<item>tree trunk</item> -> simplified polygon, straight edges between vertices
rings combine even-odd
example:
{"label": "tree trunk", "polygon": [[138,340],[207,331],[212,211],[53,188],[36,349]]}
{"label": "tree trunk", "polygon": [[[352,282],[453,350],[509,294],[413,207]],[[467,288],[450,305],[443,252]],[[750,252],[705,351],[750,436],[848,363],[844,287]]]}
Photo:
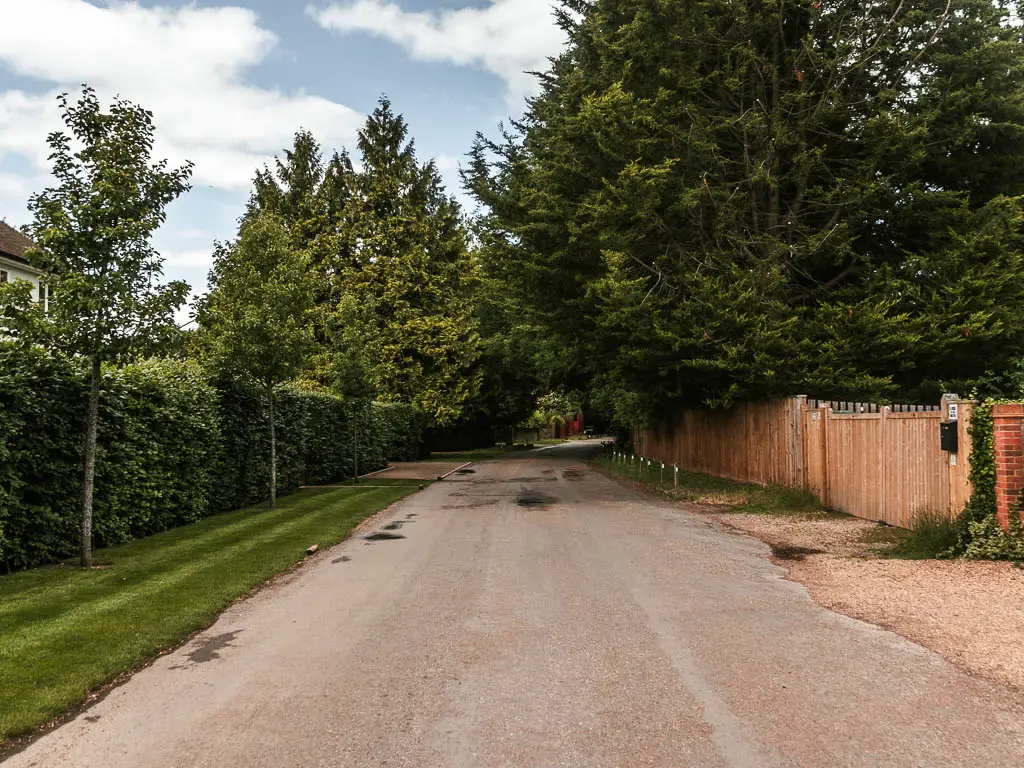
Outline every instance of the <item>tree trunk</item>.
{"label": "tree trunk", "polygon": [[85,444],[85,460],[82,495],[81,543],[81,568],[92,568],[92,535],[93,507],[99,401],[101,377],[101,363],[98,356],[94,356],[91,361],[91,374]]}
{"label": "tree trunk", "polygon": [[358,422],[359,406],[355,406],[353,413],[353,459],[354,481],[354,485],[359,485],[359,480],[358,458],[359,448],[359,427]]}
{"label": "tree trunk", "polygon": [[273,385],[268,385],[269,413],[270,439],[270,499],[269,503],[270,509],[276,509],[277,483],[277,462],[275,412],[275,401]]}

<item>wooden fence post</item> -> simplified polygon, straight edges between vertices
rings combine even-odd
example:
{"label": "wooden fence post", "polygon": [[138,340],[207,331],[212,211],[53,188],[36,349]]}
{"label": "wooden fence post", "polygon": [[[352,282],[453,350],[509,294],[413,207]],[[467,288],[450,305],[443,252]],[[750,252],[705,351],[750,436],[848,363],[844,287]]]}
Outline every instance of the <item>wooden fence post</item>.
{"label": "wooden fence post", "polygon": [[957,405],[958,439],[958,453],[949,455],[949,509],[951,516],[955,517],[959,515],[971,497],[972,489],[970,478],[970,465],[973,446],[969,432],[973,407],[973,401],[956,400],[947,404],[946,418],[949,418],[948,406]]}
{"label": "wooden fence post", "polygon": [[832,504],[830,489],[829,441],[830,441],[831,418],[832,410],[831,403],[825,403],[821,413],[822,429],[822,458],[821,462],[822,470],[822,504],[826,509],[830,509]]}
{"label": "wooden fence post", "polygon": [[881,449],[876,458],[880,475],[878,484],[879,492],[878,521],[884,521],[886,517],[885,512],[885,506],[887,497],[888,473],[887,469],[888,441],[888,417],[891,411],[890,406],[884,406],[881,411],[880,427],[881,431]]}
{"label": "wooden fence post", "polygon": [[807,458],[805,454],[805,442],[803,432],[805,413],[807,409],[807,395],[795,396],[792,411],[792,433],[790,441],[791,449],[791,485],[796,488],[806,489],[807,465]]}

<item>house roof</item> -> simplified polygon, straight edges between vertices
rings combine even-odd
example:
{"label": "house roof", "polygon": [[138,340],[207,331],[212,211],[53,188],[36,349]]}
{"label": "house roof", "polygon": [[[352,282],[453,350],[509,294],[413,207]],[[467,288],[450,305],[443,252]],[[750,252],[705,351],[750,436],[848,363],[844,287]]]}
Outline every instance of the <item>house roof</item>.
{"label": "house roof", "polygon": [[25,257],[26,252],[35,246],[34,242],[29,238],[0,220],[0,255],[9,260],[29,265],[29,261]]}

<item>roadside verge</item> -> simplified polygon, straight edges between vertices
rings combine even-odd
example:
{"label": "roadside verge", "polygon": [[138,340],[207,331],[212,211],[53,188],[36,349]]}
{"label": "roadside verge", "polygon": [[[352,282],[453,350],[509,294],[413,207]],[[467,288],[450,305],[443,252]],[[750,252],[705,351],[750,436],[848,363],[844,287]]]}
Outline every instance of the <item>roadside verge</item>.
{"label": "roadside verge", "polygon": [[918,643],[971,673],[1010,685],[1024,693],[1024,656],[1017,652],[1024,634],[1024,570],[1012,563],[925,559],[906,560],[893,557],[907,532],[807,505],[787,489],[766,489],[686,472],[678,489],[671,478],[663,484],[660,472],[624,472],[606,459],[598,459],[595,466],[606,476],[658,501],[674,503],[680,510],[705,517],[728,532],[755,537],[771,546],[771,560],[788,570],[788,578],[804,586],[812,598],[827,609],[879,626]]}

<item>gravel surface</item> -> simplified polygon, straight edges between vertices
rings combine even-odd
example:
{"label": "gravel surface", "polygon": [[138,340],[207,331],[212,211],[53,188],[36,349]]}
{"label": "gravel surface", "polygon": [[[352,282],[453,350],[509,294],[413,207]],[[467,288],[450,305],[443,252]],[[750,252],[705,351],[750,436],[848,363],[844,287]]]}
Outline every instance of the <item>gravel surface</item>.
{"label": "gravel surface", "polygon": [[770,544],[777,553],[775,560],[790,570],[789,578],[806,586],[814,599],[825,607],[890,630],[923,645],[973,673],[1012,685],[1024,693],[1024,655],[1020,651],[1024,636],[1024,571],[1012,564],[990,562],[880,559],[873,553],[878,545],[870,540],[878,530],[876,523],[852,518],[828,517],[807,518],[765,515],[713,514],[713,518],[731,529],[748,533]]}
{"label": "gravel surface", "polygon": [[270,767],[567,768],[826,766],[1019,766],[1024,764],[1024,713],[1019,696],[1004,685],[972,677],[916,643],[820,607],[769,558],[769,548],[757,540],[724,532],[718,523],[645,499],[589,470],[582,461],[587,445],[570,445],[526,459],[476,464],[474,475],[456,476],[404,500],[375,523],[402,522],[406,539],[373,543],[358,538],[316,556],[295,578],[233,606],[215,625],[176,652],[161,658],[95,705],[12,758],[4,768]]}

